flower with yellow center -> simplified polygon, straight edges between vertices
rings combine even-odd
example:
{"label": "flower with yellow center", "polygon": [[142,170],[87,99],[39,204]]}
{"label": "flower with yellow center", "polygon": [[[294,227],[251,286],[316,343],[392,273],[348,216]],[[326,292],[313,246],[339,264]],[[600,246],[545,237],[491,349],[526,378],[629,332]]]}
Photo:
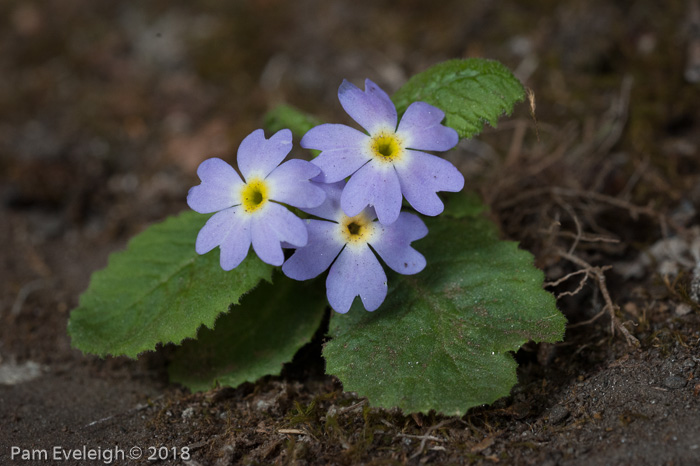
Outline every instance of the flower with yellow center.
{"label": "flower with yellow center", "polygon": [[370,149],[374,159],[375,160],[380,163],[392,163],[400,161],[402,156],[405,152],[401,138],[394,133],[382,132],[370,138]]}
{"label": "flower with yellow center", "polygon": [[341,105],[352,118],[363,127],[366,133],[341,124],[324,124],[312,128],[301,140],[302,147],[322,151],[312,162],[322,170],[322,174],[314,180],[329,183],[333,183],[350,177],[341,197],[342,210],[349,216],[355,216],[368,206],[374,207],[380,222],[388,226],[398,219],[403,197],[417,212],[432,216],[442,213],[444,206],[436,192],[443,191],[460,191],[464,185],[464,177],[449,161],[422,151],[445,151],[454,147],[459,139],[456,130],[440,124],[445,115],[441,110],[424,102],[413,102],[406,110],[399,123],[396,108],[387,94],[370,80],[366,80],[364,92],[346,80],[341,84],[338,94]]}
{"label": "flower with yellow center", "polygon": [[252,213],[264,207],[269,198],[269,188],[265,181],[259,178],[254,178],[244,184],[241,190],[241,203],[244,209],[248,213]]}
{"label": "flower with yellow center", "polygon": [[332,308],[339,313],[347,313],[358,294],[365,309],[373,312],[381,305],[387,294],[387,277],[377,255],[394,271],[408,275],[420,272],[426,266],[425,258],[410,246],[411,242],[424,237],[428,231],[421,219],[410,213],[402,212],[392,225],[384,225],[376,221],[375,209],[367,208],[355,216],[349,217],[341,209],[341,194],[346,183],[342,182],[319,185],[326,193],[326,201],[315,209],[301,209],[319,219],[308,220],[309,243],[305,246],[297,249],[283,265],[282,270],[289,277],[298,280],[306,280],[317,276],[329,268],[326,283],[328,300]]}
{"label": "flower with yellow center", "polygon": [[339,231],[343,241],[349,246],[361,245],[370,242],[376,230],[373,220],[368,217],[367,213],[363,211],[355,217],[349,217],[345,215],[340,219],[339,224],[340,226]]}
{"label": "flower with yellow center", "polygon": [[260,259],[271,265],[281,265],[284,261],[283,242],[298,248],[307,244],[308,236],[305,223],[281,204],[286,204],[300,208],[310,208],[320,205],[326,197],[324,191],[309,181],[320,173],[319,168],[304,160],[291,160],[281,163],[292,148],[292,135],[290,130],[281,130],[266,140],[263,130],[256,130],[243,140],[238,151],[238,166],[244,179],[227,163],[217,158],[205,160],[199,167],[197,173],[203,183],[190,189],[187,199],[188,205],[199,213],[215,213],[200,231],[195,244],[196,253],[204,254],[220,246],[220,265],[226,271],[236,267],[245,259],[251,246]]}

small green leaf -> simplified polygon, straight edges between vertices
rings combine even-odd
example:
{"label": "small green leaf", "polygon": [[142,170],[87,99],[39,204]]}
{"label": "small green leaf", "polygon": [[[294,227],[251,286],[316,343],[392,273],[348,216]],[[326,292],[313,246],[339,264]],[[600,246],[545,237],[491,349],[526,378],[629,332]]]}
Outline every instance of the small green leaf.
{"label": "small green leaf", "polygon": [[309,114],[303,112],[289,105],[280,105],[268,112],[264,117],[264,127],[271,132],[275,132],[286,128],[290,129],[295,136],[300,138],[310,129],[321,124],[321,121]]}
{"label": "small green leaf", "polygon": [[357,301],[347,315],[333,315],[330,324],[331,341],[323,347],[329,373],[338,376],[346,390],[368,397],[371,404],[387,408],[398,407],[405,412],[426,412],[433,410],[449,415],[462,415],[471,407],[490,403],[506,395],[517,381],[515,361],[510,353],[529,340],[552,342],[562,340],[566,318],[556,309],[554,297],[542,289],[543,273],[534,267],[531,253],[518,249],[515,242],[499,241],[495,226],[485,218],[462,211],[463,217],[459,219],[446,217],[426,220],[430,231],[427,237],[413,244],[427,258],[425,271],[413,276],[390,275],[388,296],[384,304],[373,313],[366,312]]}
{"label": "small green leaf", "polygon": [[213,330],[201,328],[196,340],[188,340],[177,350],[174,361],[170,368],[171,379],[188,387],[193,391],[204,391],[217,385],[234,387],[244,382],[253,382],[262,376],[279,374],[283,364],[290,361],[299,348],[310,341],[320,325],[327,303],[322,287],[312,285],[319,283],[296,282],[278,273],[273,284],[264,283],[249,295],[244,297],[239,305],[231,306],[230,312],[219,317]]}
{"label": "small green leaf", "polygon": [[152,350],[160,343],[180,343],[183,339],[195,336],[200,325],[212,327],[217,316],[228,309],[229,304],[238,302],[241,296],[251,290],[262,280],[270,280],[272,267],[262,262],[252,252],[241,265],[232,271],[226,272],[219,267],[219,248],[203,256],[196,254],[194,244],[198,231],[209,217],[188,211],[152,226],[131,240],[126,250],[112,254],[107,267],[93,274],[88,289],[81,295],[79,305],[71,314],[68,327],[73,346],[87,353],[99,355],[124,355],[134,358],[143,351]]}
{"label": "small green leaf", "polygon": [[421,101],[434,105],[444,111],[446,115],[445,124],[457,130],[461,138],[469,138],[481,132],[486,121],[495,128],[498,119],[503,113],[510,114],[515,103],[524,99],[525,93],[522,85],[505,66],[498,62],[484,59],[471,58],[451,60],[440,63],[414,76],[394,94],[393,99],[399,113],[403,113],[412,102]]}

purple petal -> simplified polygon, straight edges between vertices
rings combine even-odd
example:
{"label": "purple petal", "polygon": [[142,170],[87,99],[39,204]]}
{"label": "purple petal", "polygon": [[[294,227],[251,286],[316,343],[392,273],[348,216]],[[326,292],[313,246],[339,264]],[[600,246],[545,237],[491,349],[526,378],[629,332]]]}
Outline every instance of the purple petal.
{"label": "purple petal", "polygon": [[363,152],[361,148],[347,148],[343,149],[327,150],[322,152],[319,156],[312,160],[312,163],[321,169],[321,174],[313,180],[324,183],[334,183],[340,181],[354,173],[369,161],[371,157]]}
{"label": "purple petal", "polygon": [[307,213],[315,216],[321,218],[338,222],[343,215],[340,205],[340,200],[342,191],[346,183],[343,181],[328,184],[326,183],[318,183],[314,181],[313,184],[324,191],[326,197],[323,203],[317,207],[313,208],[302,208],[301,210]]}
{"label": "purple petal", "polygon": [[292,159],[275,168],[268,176],[266,180],[269,184],[271,189],[270,198],[276,201],[284,203],[301,208],[318,207],[325,199],[325,192],[308,180],[320,174],[320,169],[316,166],[306,161],[298,159]]}
{"label": "purple petal", "polygon": [[424,256],[410,246],[410,243],[427,235],[428,229],[420,218],[410,213],[402,212],[396,222],[386,226],[376,225],[382,229],[381,234],[376,236],[377,239],[372,241],[371,245],[389,267],[400,274],[409,275],[420,272],[425,267],[426,263]]}
{"label": "purple petal", "polygon": [[300,142],[301,147],[308,149],[314,149],[323,151],[328,150],[362,146],[368,137],[367,135],[358,130],[342,124],[322,124],[311,129],[303,136]]}
{"label": "purple petal", "polygon": [[383,268],[374,254],[366,244],[359,247],[346,247],[332,266],[326,281],[328,299],[331,306],[336,312],[345,313],[349,310],[354,300],[355,296],[359,295],[366,310],[374,311],[381,305],[387,295],[387,279]]}
{"label": "purple petal", "polygon": [[365,165],[352,176],[343,190],[341,198],[341,205],[344,212],[351,217],[357,215],[368,205],[373,206],[381,224],[391,224],[398,218],[402,201],[401,186],[396,172],[392,165],[386,165],[380,162],[373,162]]}
{"label": "purple petal", "polygon": [[289,277],[298,280],[307,280],[315,277],[327,269],[336,257],[344,245],[342,241],[339,241],[337,233],[338,225],[337,223],[318,220],[309,220],[307,225],[308,235],[308,245],[302,248],[297,249],[294,253],[284,264],[282,268],[283,273]]}
{"label": "purple petal", "polygon": [[279,241],[297,247],[302,247],[307,245],[308,241],[308,235],[306,221],[301,219],[285,207],[277,204],[271,203],[266,210],[268,210],[266,222],[271,230],[274,231]]}
{"label": "purple petal", "polygon": [[368,79],[365,82],[365,91],[361,90],[345,79],[339,88],[338,96],[342,106],[348,114],[370,134],[382,129],[388,129],[395,132],[397,121],[397,114],[395,106],[387,94],[373,82]]}
{"label": "purple petal", "polygon": [[196,240],[195,251],[199,254],[205,254],[221,244],[232,231],[235,233],[243,227],[243,220],[244,216],[240,207],[236,206],[219,212],[211,217],[205,224],[199,232]]}
{"label": "purple petal", "polygon": [[320,182],[331,183],[342,180],[353,173],[369,159],[370,155],[365,153],[364,149],[368,136],[359,131],[344,125],[334,124],[324,124],[313,128],[305,134],[301,141],[301,146],[310,149],[322,150],[321,154],[311,162],[320,167],[323,173],[315,180]]}
{"label": "purple petal", "polygon": [[250,133],[240,144],[237,155],[238,166],[246,181],[249,181],[251,177],[256,176],[264,178],[276,167],[280,164],[290,151],[292,147],[292,132],[288,129],[280,130],[268,139],[265,139],[264,131],[261,128]]}
{"label": "purple petal", "polygon": [[284,256],[281,245],[283,241],[298,247],[307,245],[308,236],[306,226],[304,222],[287,209],[279,204],[270,203],[264,207],[264,211],[254,216],[251,225],[251,234],[253,249],[261,260],[269,264],[279,266],[284,262]]}
{"label": "purple petal", "polygon": [[252,222],[251,227],[251,231],[252,245],[255,252],[262,261],[271,265],[278,266],[284,262],[284,254],[280,242],[276,236],[265,223],[257,222]]}
{"label": "purple petal", "polygon": [[195,249],[198,254],[205,254],[217,246],[221,247],[220,262],[222,269],[231,270],[239,265],[247,255],[251,243],[250,228],[250,218],[239,205],[222,211],[211,217],[200,231],[196,240]]}
{"label": "purple petal", "polygon": [[404,139],[405,146],[408,148],[423,150],[445,151],[454,147],[459,141],[458,133],[454,129],[440,124],[444,117],[444,112],[438,108],[423,102],[414,102],[408,108],[402,117],[398,127],[397,134]]}
{"label": "purple petal", "polygon": [[210,213],[219,211],[240,203],[238,196],[238,191],[243,183],[236,171],[226,162],[218,158],[211,158],[201,163],[198,168],[197,173],[202,182],[200,185],[195,186],[190,189],[187,198],[188,205],[195,211],[201,213]]}
{"label": "purple petal", "polygon": [[435,192],[442,191],[458,192],[464,187],[464,177],[450,162],[437,156],[417,151],[407,150],[401,163],[395,164],[403,195],[413,208],[424,215],[435,216],[444,211],[444,205]]}
{"label": "purple petal", "polygon": [[229,235],[224,243],[221,244],[220,260],[220,264],[223,270],[228,271],[235,268],[246,258],[251,244],[250,237],[250,224],[246,224],[245,229],[240,231],[240,233],[245,236],[235,237],[235,235]]}

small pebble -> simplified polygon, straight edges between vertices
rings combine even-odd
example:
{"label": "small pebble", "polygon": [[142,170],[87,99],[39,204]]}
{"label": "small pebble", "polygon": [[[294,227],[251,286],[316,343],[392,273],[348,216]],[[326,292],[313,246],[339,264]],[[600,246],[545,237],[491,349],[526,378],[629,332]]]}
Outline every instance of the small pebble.
{"label": "small pebble", "polygon": [[16,364],[13,362],[9,361],[4,364],[0,364],[0,385],[14,385],[27,382],[37,378],[41,376],[44,369],[38,364],[32,361],[28,361],[20,364]]}
{"label": "small pebble", "polygon": [[266,400],[262,399],[261,399],[257,401],[256,405],[255,405],[258,410],[263,411],[269,411],[273,404]]}
{"label": "small pebble", "polygon": [[685,303],[681,303],[676,306],[675,310],[675,314],[678,316],[683,316],[688,314],[692,311],[692,307],[689,305]]}
{"label": "small pebble", "polygon": [[570,415],[570,411],[565,407],[561,405],[555,405],[551,410],[549,416],[549,422],[552,424],[557,424],[563,421]]}
{"label": "small pebble", "polygon": [[682,388],[686,386],[687,382],[683,377],[673,375],[667,377],[663,380],[663,384],[666,388],[673,389],[678,389]]}

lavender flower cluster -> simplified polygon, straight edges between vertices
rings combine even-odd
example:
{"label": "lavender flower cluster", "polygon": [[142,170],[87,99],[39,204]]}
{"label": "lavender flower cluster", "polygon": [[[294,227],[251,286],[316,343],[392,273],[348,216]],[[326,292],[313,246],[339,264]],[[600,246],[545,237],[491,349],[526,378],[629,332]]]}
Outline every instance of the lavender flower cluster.
{"label": "lavender flower cluster", "polygon": [[[219,246],[221,267],[226,271],[235,268],[245,259],[251,246],[262,261],[282,268],[283,273],[296,280],[312,279],[330,268],[326,281],[327,295],[331,308],[340,313],[347,313],[358,294],[366,310],[375,311],[387,295],[387,277],[377,255],[395,272],[408,275],[420,272],[427,263],[423,256],[410,243],[427,235],[429,229],[417,215],[402,211],[403,198],[417,212],[430,216],[438,215],[445,209],[437,191],[460,191],[464,184],[464,177],[450,162],[424,151],[447,151],[460,140],[456,131],[441,124],[445,114],[439,109],[424,102],[415,102],[409,106],[399,122],[396,108],[387,94],[369,79],[363,91],[346,80],[340,85],[338,96],[342,107],[366,132],[340,124],[323,124],[309,130],[301,140],[301,147],[322,151],[312,162],[294,159],[281,163],[292,149],[292,132],[285,128],[266,140],[263,129],[254,131],[243,140],[237,152],[238,167],[243,178],[227,163],[217,157],[204,161],[196,171],[202,183],[190,189],[187,204],[198,213],[215,213],[199,232],[195,247],[197,253],[204,254]],[[302,220],[283,205],[295,207],[312,217]],[[283,248],[294,248],[294,253],[285,261]]]}

